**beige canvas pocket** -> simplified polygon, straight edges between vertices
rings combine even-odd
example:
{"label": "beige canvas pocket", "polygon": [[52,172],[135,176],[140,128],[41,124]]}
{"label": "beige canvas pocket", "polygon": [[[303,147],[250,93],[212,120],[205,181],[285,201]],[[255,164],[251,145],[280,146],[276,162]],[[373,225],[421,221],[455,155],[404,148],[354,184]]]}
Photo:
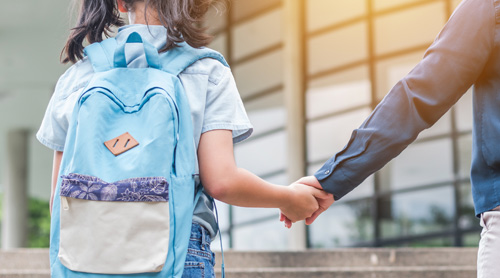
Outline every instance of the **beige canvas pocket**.
{"label": "beige canvas pocket", "polygon": [[166,260],[169,243],[169,216],[168,187],[165,180],[157,178],[147,178],[131,179],[113,183],[107,183],[96,178],[73,174],[66,177],[61,188],[61,217],[59,258],[62,264],[73,271],[108,274],[129,274],[161,271]]}

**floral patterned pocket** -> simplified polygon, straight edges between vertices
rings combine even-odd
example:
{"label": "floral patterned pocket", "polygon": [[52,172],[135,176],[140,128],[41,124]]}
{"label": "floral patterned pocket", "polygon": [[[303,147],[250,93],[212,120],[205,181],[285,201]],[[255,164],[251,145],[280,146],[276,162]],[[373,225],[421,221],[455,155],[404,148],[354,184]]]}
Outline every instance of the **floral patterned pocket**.
{"label": "floral patterned pocket", "polygon": [[170,230],[168,194],[168,184],[165,178],[159,177],[133,178],[110,183],[95,177],[77,174],[70,174],[62,177],[61,190],[61,218],[59,259],[68,268],[74,271],[109,274],[129,274],[134,273],[157,272],[161,271],[165,262],[168,251],[169,235]]}

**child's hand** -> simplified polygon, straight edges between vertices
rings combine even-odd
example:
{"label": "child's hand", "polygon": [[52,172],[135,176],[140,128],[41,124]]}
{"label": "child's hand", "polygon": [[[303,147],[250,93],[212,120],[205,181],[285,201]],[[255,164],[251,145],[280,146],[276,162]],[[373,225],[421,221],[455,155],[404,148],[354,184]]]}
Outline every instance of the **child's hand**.
{"label": "child's hand", "polygon": [[328,199],[332,197],[332,195],[316,188],[299,183],[294,183],[288,187],[290,192],[290,198],[288,203],[284,206],[280,208],[283,215],[285,217],[292,223],[298,221],[303,220],[312,216],[320,209],[320,205],[318,203],[318,199]]}

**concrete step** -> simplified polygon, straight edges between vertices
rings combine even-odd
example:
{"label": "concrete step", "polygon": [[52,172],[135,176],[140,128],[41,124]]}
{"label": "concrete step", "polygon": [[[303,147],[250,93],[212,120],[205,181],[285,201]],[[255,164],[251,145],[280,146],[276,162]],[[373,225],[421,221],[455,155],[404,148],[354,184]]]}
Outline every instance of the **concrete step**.
{"label": "concrete step", "polygon": [[[471,278],[476,277],[476,271],[475,267],[460,267],[457,266],[453,267],[370,267],[320,268],[258,268],[226,269],[226,276],[233,278],[329,278],[333,277],[338,278],[399,278],[403,277],[408,278]],[[50,278],[50,271],[36,270],[17,270],[13,271],[0,271],[0,278]],[[216,275],[220,278],[220,270],[216,270]]]}
{"label": "concrete step", "polygon": [[[303,252],[251,252],[229,251],[224,252],[225,264],[225,268],[255,268],[278,267],[356,267],[379,266],[475,266],[477,258],[477,248],[351,248],[347,249],[319,250],[311,250]],[[220,254],[216,252],[216,261],[219,265],[221,261]]]}
{"label": "concrete step", "polygon": [[[311,250],[303,252],[253,252],[225,251],[225,268],[227,277],[236,278],[285,278],[321,278],[325,277],[348,278],[434,278],[471,278],[476,276],[476,258],[477,248],[354,248],[350,249],[318,250]],[[9,251],[0,251],[0,278],[49,278],[49,254],[47,249],[18,249]],[[221,254],[216,252],[216,273],[220,273]]]}
{"label": "concrete step", "polygon": [[50,271],[48,270],[31,270],[25,269],[27,270],[22,270],[16,269],[18,270],[0,270],[0,278],[50,278]]}
{"label": "concrete step", "polygon": [[[350,249],[318,250],[311,250],[303,252],[255,252],[225,251],[225,267],[250,268],[281,267],[311,267],[384,266],[431,266],[476,265],[477,248],[362,248],[354,248]],[[49,269],[48,249],[16,249],[16,250],[0,252],[0,269]],[[221,263],[220,253],[216,252],[216,262]]]}
{"label": "concrete step", "polygon": [[3,270],[29,269],[32,270],[46,270],[50,269],[49,257],[49,253],[48,249],[16,249],[14,250],[0,251],[0,271]]}
{"label": "concrete step", "polygon": [[[227,277],[236,278],[326,278],[336,277],[335,278],[425,278],[472,278],[476,277],[476,268],[471,266],[463,267],[456,266],[452,267],[347,267],[343,268],[339,267],[329,268],[256,268],[234,269],[226,269],[225,273]],[[217,277],[220,277],[220,269],[216,273]]]}

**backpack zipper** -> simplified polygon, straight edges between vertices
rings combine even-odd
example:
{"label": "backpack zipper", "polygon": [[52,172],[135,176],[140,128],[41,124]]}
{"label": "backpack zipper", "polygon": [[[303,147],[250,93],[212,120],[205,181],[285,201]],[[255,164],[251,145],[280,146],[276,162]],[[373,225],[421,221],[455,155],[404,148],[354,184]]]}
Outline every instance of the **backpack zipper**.
{"label": "backpack zipper", "polygon": [[67,198],[68,197],[61,196],[61,201],[63,210],[67,210],[65,211],[69,210],[69,204]]}

